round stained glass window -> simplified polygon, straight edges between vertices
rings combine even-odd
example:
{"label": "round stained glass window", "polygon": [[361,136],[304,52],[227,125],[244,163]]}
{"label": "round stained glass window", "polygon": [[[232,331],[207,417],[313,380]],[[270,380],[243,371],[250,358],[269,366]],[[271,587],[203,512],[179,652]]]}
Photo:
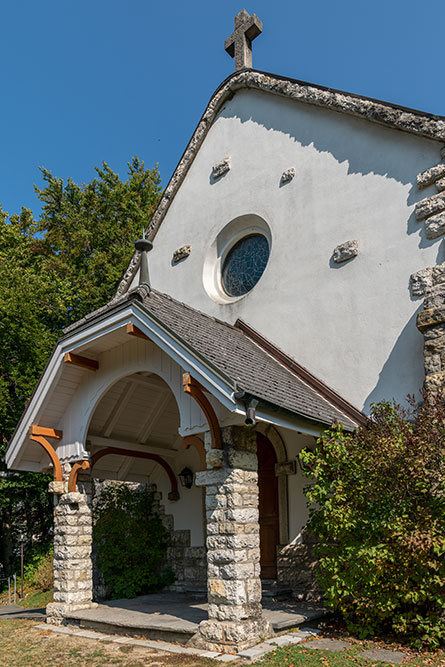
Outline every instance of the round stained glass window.
{"label": "round stained glass window", "polygon": [[232,297],[238,297],[244,295],[254,287],[261,277],[264,271],[268,261],[270,251],[268,242],[265,236],[261,234],[255,233],[246,236],[240,239],[229,251],[223,263],[222,270],[222,285],[226,293]]}

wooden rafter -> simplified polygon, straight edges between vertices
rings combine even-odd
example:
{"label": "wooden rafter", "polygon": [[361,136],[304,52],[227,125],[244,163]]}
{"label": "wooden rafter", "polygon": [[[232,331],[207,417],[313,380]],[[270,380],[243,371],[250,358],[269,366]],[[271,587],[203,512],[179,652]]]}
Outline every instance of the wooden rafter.
{"label": "wooden rafter", "polygon": [[182,442],[182,446],[184,449],[188,449],[192,446],[194,446],[199,454],[201,466],[201,471],[206,470],[206,455],[204,443],[198,436],[194,435],[190,435],[183,438]]}
{"label": "wooden rafter", "polygon": [[91,470],[97,462],[103,457],[109,455],[118,455],[128,457],[140,458],[154,461],[161,465],[168,475],[171,483],[171,495],[170,499],[178,499],[179,497],[177,481],[174,472],[168,463],[158,455],[139,451],[113,447],[109,447],[100,450],[93,455],[91,459]]}
{"label": "wooden rafter", "polygon": [[183,385],[185,393],[190,394],[200,407],[206,417],[210,430],[213,449],[222,449],[221,431],[216,414],[210,402],[203,392],[203,387],[192,377],[190,373],[183,373]]}
{"label": "wooden rafter", "polygon": [[88,470],[90,467],[90,463],[84,459],[83,461],[74,463],[71,470],[69,477],[68,486],[68,492],[75,492],[77,487],[77,481],[78,475],[81,470]]}
{"label": "wooden rafter", "polygon": [[165,409],[167,405],[170,401],[171,395],[169,391],[165,392],[160,392],[144,422],[138,433],[138,441],[144,443],[147,441],[155,426]]}
{"label": "wooden rafter", "polygon": [[124,385],[121,394],[118,398],[105,424],[103,431],[103,436],[106,437],[110,436],[119,419],[129,404],[136,389],[136,385],[128,380]]}
{"label": "wooden rafter", "polygon": [[54,481],[62,481],[63,477],[61,464],[58,455],[47,439],[49,437],[60,440],[63,436],[63,432],[52,428],[42,427],[36,425],[32,425],[29,430],[29,438],[40,445],[46,452],[50,458],[53,465]]}
{"label": "wooden rafter", "polygon": [[74,365],[79,367],[93,371],[97,371],[99,367],[99,362],[95,360],[70,352],[64,355],[64,362],[68,364]]}
{"label": "wooden rafter", "polygon": [[150,338],[140,329],[132,323],[127,323],[126,328],[126,330],[127,334],[149,341],[150,341]]}

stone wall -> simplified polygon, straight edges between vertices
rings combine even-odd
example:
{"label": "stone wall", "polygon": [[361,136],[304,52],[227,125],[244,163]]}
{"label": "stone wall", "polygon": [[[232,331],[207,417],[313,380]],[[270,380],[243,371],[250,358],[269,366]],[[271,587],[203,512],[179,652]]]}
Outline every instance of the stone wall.
{"label": "stone wall", "polygon": [[302,542],[298,544],[290,544],[278,547],[277,560],[277,582],[280,588],[291,588],[293,597],[301,600],[313,601],[322,599],[322,592],[316,578],[317,564],[317,559],[314,553],[314,546],[317,540],[306,530],[302,530]]}
{"label": "stone wall", "polygon": [[443,264],[431,270],[430,278],[425,290],[424,310],[419,312],[417,318],[417,326],[424,336],[425,391],[434,393],[445,388],[445,272],[438,269],[443,269]]}

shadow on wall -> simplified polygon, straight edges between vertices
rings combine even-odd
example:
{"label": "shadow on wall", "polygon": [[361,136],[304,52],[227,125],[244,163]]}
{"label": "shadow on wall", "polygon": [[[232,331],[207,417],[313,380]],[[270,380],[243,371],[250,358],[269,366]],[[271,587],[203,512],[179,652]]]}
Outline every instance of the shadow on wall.
{"label": "shadow on wall", "polygon": [[[416,312],[409,320],[399,336],[392,350],[379,375],[378,382],[366,399],[363,408],[364,413],[369,413],[371,404],[383,400],[391,400],[398,395],[400,386],[407,386],[409,381],[413,376],[422,377],[424,373],[423,362],[423,348],[424,342],[422,334],[418,331],[415,324],[417,312],[423,308],[421,304]],[[413,386],[409,392],[420,398],[419,390],[422,388]],[[407,367],[407,359],[410,360],[410,368]]]}
{"label": "shadow on wall", "polygon": [[[281,99],[280,112],[277,114],[276,99],[258,91],[250,90],[237,92],[233,102],[227,102],[218,115],[225,118],[238,118],[243,123],[250,121],[262,125],[267,129],[281,132],[288,135],[303,146],[313,145],[317,151],[331,153],[339,163],[349,162],[348,173],[368,174],[373,173],[394,179],[403,184],[415,183],[417,174],[440,161],[440,151],[441,143],[405,132],[397,131],[367,120],[321,108],[305,103],[298,104],[294,101]],[[255,106],[255,113],[252,115],[252,105],[249,98],[252,94],[263,101]],[[423,199],[426,194],[416,189],[417,197],[408,203]],[[412,152],[412,160],[408,159],[406,148]],[[431,149],[427,148],[429,142]]]}

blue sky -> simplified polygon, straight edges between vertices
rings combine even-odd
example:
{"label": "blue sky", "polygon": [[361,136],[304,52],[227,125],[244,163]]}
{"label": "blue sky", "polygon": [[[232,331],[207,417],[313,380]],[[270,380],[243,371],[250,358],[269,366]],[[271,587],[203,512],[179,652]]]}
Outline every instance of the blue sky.
{"label": "blue sky", "polygon": [[279,1],[258,0],[211,2],[200,0],[162,2],[149,0],[6,0],[0,4],[2,35],[0,42],[1,103],[0,144],[0,202],[11,215],[25,205],[38,213],[39,205],[33,191],[33,183],[41,186],[39,164],[64,178],[70,176],[77,182],[88,182],[94,175],[94,167],[104,160],[123,177],[132,154],[138,154],[150,167],[158,161],[163,184],[167,183],[213,91],[234,69],[234,61],[224,52],[224,39],[232,32],[234,15],[243,7],[263,20],[264,33],[254,41],[254,68],[445,115],[445,90],[443,82],[445,2],[437,0],[422,4],[417,0],[345,0]]}

